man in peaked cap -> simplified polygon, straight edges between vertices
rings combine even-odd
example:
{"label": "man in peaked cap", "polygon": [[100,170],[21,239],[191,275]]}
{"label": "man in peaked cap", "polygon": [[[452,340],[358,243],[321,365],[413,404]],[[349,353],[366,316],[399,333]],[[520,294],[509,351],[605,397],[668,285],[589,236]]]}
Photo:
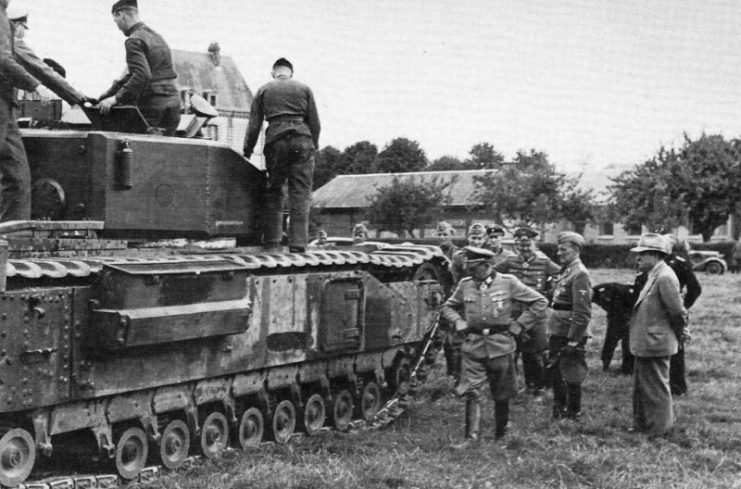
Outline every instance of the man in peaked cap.
{"label": "man in peaked cap", "polygon": [[174,136],[181,118],[181,106],[176,80],[177,76],[174,70],[170,48],[160,35],[140,21],[137,0],[118,0],[113,5],[111,10],[114,22],[127,38],[125,42],[127,70],[125,75],[117,81],[99,97],[100,102],[98,106],[104,115],[108,115],[115,105],[136,105],[149,125],[149,133]]}
{"label": "man in peaked cap", "polygon": [[[492,268],[491,261],[494,255],[490,250],[468,246],[463,251],[466,266],[470,274],[459,282],[454,292],[441,308],[441,316],[459,332],[466,335],[462,348],[462,365],[460,382],[456,387],[456,393],[466,399],[465,432],[466,440],[455,448],[465,448],[478,439],[480,430],[481,414],[485,385],[488,381],[492,397],[495,402],[495,438],[502,438],[505,434],[509,416],[509,400],[516,395],[513,355],[515,350],[515,337],[531,329],[544,315],[547,305],[545,297],[525,285],[514,276],[498,273]],[[513,318],[512,311],[515,302],[522,302],[521,314]]]}
{"label": "man in peaked cap", "polygon": [[487,226],[486,229],[488,239],[486,247],[494,253],[493,264],[495,266],[508,258],[516,255],[515,253],[504,248],[502,241],[505,234],[505,230],[502,226],[494,224],[496,225]]}
{"label": "man in peaked cap", "polygon": [[289,230],[289,251],[300,252],[305,250],[308,237],[308,223],[315,158],[321,127],[313,92],[308,86],[293,79],[293,65],[283,57],[273,63],[272,76],[273,80],[262,86],[255,95],[251,108],[250,117],[243,150],[244,157],[250,158],[261,131],[263,120],[267,120],[269,125],[266,133],[264,151],[268,180],[265,198],[263,245],[267,250],[279,247],[282,224],[283,183],[288,180],[290,213]]}
{"label": "man in peaked cap", "polygon": [[686,332],[687,315],[680,292],[677,276],[665,261],[671,250],[671,245],[666,238],[658,234],[649,233],[641,236],[637,246],[630,250],[637,253],[636,261],[640,271],[647,273],[647,277],[633,308],[630,323],[630,349],[635,358],[633,401],[633,430],[646,432],[653,436],[661,436],[673,427],[672,397],[669,382],[670,356],[676,354]]}
{"label": "man in peaked cap", "polygon": [[[518,255],[511,255],[494,267],[500,272],[513,274],[525,284],[548,298],[550,295],[550,285],[553,278],[560,272],[561,268],[547,257],[537,255],[533,241],[538,235],[537,231],[528,226],[518,226],[513,234]],[[548,346],[545,319],[535,323],[530,333],[528,341],[517,341],[517,352],[522,359],[524,379],[529,393],[535,402],[542,402],[546,382],[545,371],[545,352]],[[513,314],[518,315],[522,312],[519,307],[514,307]]]}
{"label": "man in peaked cap", "polygon": [[591,296],[592,290],[589,273],[580,259],[580,252],[585,243],[584,238],[578,233],[567,231],[557,235],[557,256],[563,268],[556,282],[548,321],[549,345],[549,366],[551,373],[554,400],[553,409],[553,419],[566,418],[579,421],[581,414],[582,383],[587,372],[585,345],[590,335],[589,326],[591,315]]}

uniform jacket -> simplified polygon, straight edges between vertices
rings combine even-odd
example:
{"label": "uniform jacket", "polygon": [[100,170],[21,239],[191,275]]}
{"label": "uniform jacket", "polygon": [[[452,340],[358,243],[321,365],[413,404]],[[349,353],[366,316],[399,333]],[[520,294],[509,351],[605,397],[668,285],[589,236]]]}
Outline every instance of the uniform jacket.
{"label": "uniform jacket", "polygon": [[[702,290],[701,286],[689,263],[683,258],[673,254],[666,257],[666,262],[675,274],[679,282],[680,293],[684,298],[683,302],[685,309],[691,308],[701,294]],[[636,300],[646,282],[648,273],[644,272],[636,277],[634,288],[634,298]]]}
{"label": "uniform jacket", "polygon": [[[539,293],[525,285],[514,276],[495,272],[480,283],[471,277],[462,279],[451,296],[441,307],[441,316],[451,324],[461,319],[465,320],[470,330],[480,332],[487,328],[495,331],[508,332],[511,320],[511,313],[514,301],[521,302],[527,305],[516,321],[526,329],[530,329],[544,316],[547,306],[547,300]],[[506,355],[515,351],[515,342],[512,336],[505,334],[481,334],[469,333],[462,350],[476,358],[493,358]]]}
{"label": "uniform jacket", "polygon": [[274,79],[261,87],[255,96],[250,111],[250,118],[244,145],[244,155],[251,155],[259,136],[264,118],[270,124],[266,132],[266,145],[283,137],[289,133],[311,137],[317,149],[321,127],[317,109],[312,90],[308,86],[293,79]]}
{"label": "uniform jacket", "polygon": [[14,46],[14,31],[7,17],[6,10],[7,0],[0,0],[0,98],[4,99],[6,103],[13,105],[17,105],[15,93],[15,87],[29,91],[34,91],[39,86],[40,82],[30,74],[18,63],[13,54]]}
{"label": "uniform jacket", "polygon": [[65,101],[71,105],[82,104],[84,100],[84,95],[79,92],[70,85],[63,77],[58,74],[33,52],[33,51],[25,42],[22,38],[15,37],[14,42],[14,56],[16,60],[26,71],[37,79],[44,85]]}
{"label": "uniform jacket", "polygon": [[547,295],[548,289],[549,279],[559,274],[561,270],[561,267],[548,258],[540,257],[534,254],[526,260],[523,256],[518,254],[506,258],[495,267],[498,272],[513,274],[526,285],[533,288],[542,294]]}
{"label": "uniform jacket", "polygon": [[686,322],[686,313],[679,290],[679,282],[675,274],[665,262],[661,261],[648,273],[647,280],[639,295],[636,303],[633,308],[630,324],[630,349],[633,355],[640,357],[658,357],[674,355],[678,350],[678,339],[683,333]]}
{"label": "uniform jacket", "polygon": [[[449,265],[449,269],[453,277],[453,281],[457,284],[461,279],[469,275],[465,267],[465,254],[464,250],[458,250],[453,256]],[[490,260],[494,267],[510,257],[516,256],[516,254],[503,248]]]}
{"label": "uniform jacket", "polygon": [[591,296],[592,290],[589,273],[579,258],[564,267],[555,285],[552,303],[553,308],[550,312],[548,324],[548,330],[551,335],[567,337],[572,341],[579,341],[585,336],[590,336],[589,326],[591,315]]}
{"label": "uniform jacket", "polygon": [[170,96],[177,95],[177,89],[175,85],[176,73],[173,67],[171,51],[169,47],[162,37],[142,22],[138,22],[125,34],[128,38],[125,42],[127,70],[127,74],[112,85],[110,89],[100,96],[100,101],[115,94],[119,104],[136,104],[140,99],[153,95],[163,95]]}

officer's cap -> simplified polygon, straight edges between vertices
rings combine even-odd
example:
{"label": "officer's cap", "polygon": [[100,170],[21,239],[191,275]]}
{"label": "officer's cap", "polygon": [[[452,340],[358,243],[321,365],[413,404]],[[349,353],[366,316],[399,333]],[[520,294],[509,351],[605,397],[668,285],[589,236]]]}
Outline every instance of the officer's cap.
{"label": "officer's cap", "polygon": [[23,24],[27,30],[28,12],[25,8],[14,8],[14,6],[9,6],[7,10],[7,16],[9,20],[15,23]]}
{"label": "officer's cap", "polygon": [[118,0],[113,4],[112,8],[111,13],[114,14],[120,10],[130,8],[138,9],[138,4],[137,0]]}
{"label": "officer's cap", "polygon": [[289,68],[293,73],[293,66],[290,61],[289,61],[285,58],[278,58],[273,65],[273,69],[277,68],[275,67],[283,66]]}
{"label": "officer's cap", "polygon": [[455,231],[453,227],[450,223],[443,221],[442,221],[437,224],[437,231],[438,233],[449,232],[454,235]]}
{"label": "officer's cap", "polygon": [[565,231],[558,234],[557,239],[558,244],[567,243],[571,243],[581,248],[585,245],[585,241],[582,235],[575,232],[569,231]]}
{"label": "officer's cap", "polygon": [[466,267],[470,267],[478,264],[488,262],[495,256],[493,252],[487,249],[477,247],[469,246],[464,247],[465,259],[465,263]]}
{"label": "officer's cap", "polygon": [[504,228],[502,226],[496,225],[489,225],[491,226],[487,226],[486,231],[487,229],[487,235],[492,236],[490,235],[499,234],[503,236],[504,236],[505,232]]}
{"label": "officer's cap", "polygon": [[474,223],[469,227],[468,232],[468,236],[482,236],[482,237],[486,236],[486,229],[483,224],[478,223]]}
{"label": "officer's cap", "polygon": [[367,237],[368,232],[367,228],[364,224],[360,223],[359,223],[354,226],[352,231],[352,235],[366,235]]}
{"label": "officer's cap", "polygon": [[630,251],[639,253],[646,251],[654,251],[666,254],[671,254],[672,246],[667,238],[659,234],[653,233],[647,233],[640,236],[637,246],[631,249]]}
{"label": "officer's cap", "polygon": [[526,238],[531,239],[535,238],[538,234],[537,231],[528,226],[520,226],[515,229],[512,236],[516,239]]}

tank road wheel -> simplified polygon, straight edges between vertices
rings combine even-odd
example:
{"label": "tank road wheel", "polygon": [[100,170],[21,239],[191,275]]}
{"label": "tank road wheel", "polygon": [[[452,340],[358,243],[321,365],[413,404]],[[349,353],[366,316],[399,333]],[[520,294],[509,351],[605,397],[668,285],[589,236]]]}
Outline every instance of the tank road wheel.
{"label": "tank road wheel", "polygon": [[210,414],[203,422],[200,438],[200,449],[202,454],[207,458],[212,459],[227,448],[229,437],[229,427],[227,419],[222,413],[217,411]]}
{"label": "tank road wheel", "polygon": [[392,377],[393,385],[397,392],[402,395],[406,395],[409,391],[410,387],[411,371],[411,361],[405,357],[399,360],[393,368],[392,373]]}
{"label": "tank road wheel", "polygon": [[292,402],[288,400],[282,400],[275,408],[272,421],[272,435],[275,442],[282,444],[286,444],[290,439],[296,428],[296,413],[295,408]]}
{"label": "tank road wheel", "polygon": [[312,394],[306,402],[304,407],[302,423],[304,429],[309,436],[314,435],[318,433],[324,425],[326,417],[326,411],[323,397],[319,394]]}
{"label": "tank road wheel", "polygon": [[338,430],[343,431],[348,429],[352,418],[354,408],[353,397],[350,391],[346,389],[342,389],[333,396],[332,422],[334,427]]}
{"label": "tank road wheel", "polygon": [[116,444],[115,451],[115,464],[118,474],[123,478],[129,480],[134,479],[141,471],[145,466],[148,454],[148,446],[146,434],[141,428],[136,427],[132,427],[123,432],[120,436]]}
{"label": "tank road wheel", "polygon": [[162,434],[161,439],[158,445],[159,450],[157,454],[162,465],[169,469],[175,469],[181,466],[188,456],[190,445],[190,432],[186,424],[180,420],[174,420],[167,424]]}
{"label": "tank road wheel", "polygon": [[36,451],[34,440],[30,433],[23,429],[17,428],[15,429],[4,429],[0,430],[1,437],[0,440],[0,483],[4,487],[15,487],[24,481],[30,474],[35,463]]}
{"label": "tank road wheel", "polygon": [[381,387],[374,381],[369,381],[363,387],[360,401],[361,415],[367,421],[371,419],[377,414],[381,407],[382,399]]}
{"label": "tank road wheel", "polygon": [[262,440],[264,432],[264,420],[262,412],[258,408],[252,407],[243,412],[238,429],[238,441],[240,448],[244,450],[250,447],[257,447]]}

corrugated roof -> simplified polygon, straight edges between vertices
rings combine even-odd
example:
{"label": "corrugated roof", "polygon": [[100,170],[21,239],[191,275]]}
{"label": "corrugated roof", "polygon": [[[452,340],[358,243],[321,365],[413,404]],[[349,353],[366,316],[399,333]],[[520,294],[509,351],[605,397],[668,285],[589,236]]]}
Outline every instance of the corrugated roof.
{"label": "corrugated roof", "polygon": [[392,173],[349,175],[339,175],[313,193],[312,206],[327,209],[342,209],[367,207],[370,199],[375,193],[378,188],[390,185],[395,177],[403,181],[410,179],[419,182],[425,182],[437,178],[439,182],[448,182],[457,177],[446,190],[451,199],[447,205],[452,206],[470,206],[476,203],[473,198],[475,187],[474,177],[496,172],[494,170],[469,170],[463,171]]}
{"label": "corrugated roof", "polygon": [[220,66],[215,66],[209,53],[194,52],[172,49],[174,67],[178,77],[177,82],[179,86],[191,88],[199,95],[208,90],[216,91],[216,108],[222,110],[229,110],[249,112],[253,98],[253,94],[246,83],[242,75],[233,60],[228,56],[220,55]]}

